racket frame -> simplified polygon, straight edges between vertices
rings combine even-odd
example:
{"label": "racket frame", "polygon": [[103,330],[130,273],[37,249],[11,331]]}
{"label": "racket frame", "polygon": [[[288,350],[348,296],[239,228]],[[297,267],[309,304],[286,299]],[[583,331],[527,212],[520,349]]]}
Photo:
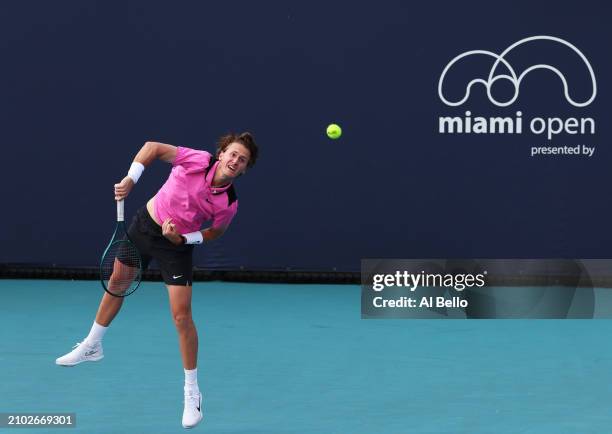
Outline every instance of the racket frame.
{"label": "racket frame", "polygon": [[[104,260],[108,251],[115,244],[120,242],[124,243],[126,241],[133,245],[134,245],[130,238],[125,225],[124,216],[124,199],[122,199],[117,201],[117,223],[110,242],[104,251],[101,258],[100,265],[100,279],[103,289],[112,296],[119,298],[123,298],[128,296],[137,290],[142,280],[142,259],[136,247],[135,249],[139,256],[140,269],[139,272],[141,278],[137,280],[136,286],[129,292],[123,295],[113,293],[109,290],[104,282],[103,275],[103,270]],[[125,239],[116,239],[118,233],[122,232],[125,235]]]}

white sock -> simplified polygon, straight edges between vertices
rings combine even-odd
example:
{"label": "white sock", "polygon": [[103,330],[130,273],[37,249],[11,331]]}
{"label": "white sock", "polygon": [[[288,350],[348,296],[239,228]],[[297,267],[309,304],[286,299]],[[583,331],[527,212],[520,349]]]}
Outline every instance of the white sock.
{"label": "white sock", "polygon": [[93,325],[88,335],[85,340],[86,341],[91,344],[97,343],[102,341],[102,339],[108,328],[108,327],[103,326],[94,321]]}
{"label": "white sock", "polygon": [[191,370],[184,369],[185,375],[185,384],[184,389],[185,393],[199,393],[199,390],[197,380],[197,368]]}

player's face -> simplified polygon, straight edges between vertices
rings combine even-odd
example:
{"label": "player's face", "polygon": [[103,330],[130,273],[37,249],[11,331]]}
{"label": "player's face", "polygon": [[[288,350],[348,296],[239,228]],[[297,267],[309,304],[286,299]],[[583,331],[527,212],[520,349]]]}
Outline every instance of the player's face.
{"label": "player's face", "polygon": [[219,156],[219,167],[223,176],[227,178],[235,178],[242,174],[246,171],[248,162],[250,158],[250,151],[243,145],[233,141]]}

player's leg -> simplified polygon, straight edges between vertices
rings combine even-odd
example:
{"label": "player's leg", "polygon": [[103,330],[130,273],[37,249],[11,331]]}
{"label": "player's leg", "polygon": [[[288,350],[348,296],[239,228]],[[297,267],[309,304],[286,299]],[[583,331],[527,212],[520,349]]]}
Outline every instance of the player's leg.
{"label": "player's leg", "polygon": [[197,370],[198,336],[197,331],[192,316],[191,306],[192,292],[192,287],[189,285],[167,285],[170,303],[171,314],[178,334],[179,344],[185,375],[184,397],[185,399],[182,423],[185,428],[190,428],[198,424],[203,419],[202,402],[202,395],[199,390],[197,382]]}
{"label": "player's leg", "polygon": [[[123,303],[124,297],[114,296],[105,291],[99,305],[95,320],[88,335],[83,341],[76,344],[70,352],[56,359],[56,364],[63,366],[74,366],[80,363],[88,361],[99,361],[104,357],[102,343],[102,339],[108,327],[119,311]],[[113,272],[108,283],[108,289],[115,294],[122,294],[129,286],[132,279],[139,270],[124,264],[120,260],[115,260],[113,267]]]}
{"label": "player's leg", "polygon": [[157,258],[160,263],[161,272],[168,289],[171,314],[177,331],[180,351],[183,363],[185,377],[184,392],[184,409],[182,419],[182,425],[186,428],[191,428],[197,425],[203,418],[202,395],[199,390],[197,379],[198,336],[192,315],[192,260],[193,246],[175,246],[172,250],[168,249]]}
{"label": "player's leg", "polygon": [[[56,359],[56,364],[64,366],[73,366],[86,361],[98,361],[104,357],[102,341],[108,327],[121,308],[124,298],[111,295],[105,291],[99,304],[95,320],[86,338],[76,344],[70,352]],[[110,291],[117,294],[122,294],[129,286],[138,269],[129,266],[130,261],[123,261],[115,259],[113,266],[113,271],[107,286]],[[145,232],[138,230],[142,216],[140,210],[133,220],[128,230],[129,237],[139,250],[141,254],[142,268],[146,269],[152,258],[148,253],[150,241],[150,235]]]}
{"label": "player's leg", "polygon": [[170,303],[171,313],[178,334],[179,344],[184,369],[189,370],[195,369],[197,365],[198,337],[196,328],[192,317],[191,310],[192,286],[167,285]]}

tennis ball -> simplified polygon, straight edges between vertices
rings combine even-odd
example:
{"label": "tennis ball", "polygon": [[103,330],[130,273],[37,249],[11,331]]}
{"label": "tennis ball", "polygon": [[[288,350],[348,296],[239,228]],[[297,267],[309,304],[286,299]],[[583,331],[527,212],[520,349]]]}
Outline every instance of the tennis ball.
{"label": "tennis ball", "polygon": [[338,139],[342,134],[342,130],[340,126],[336,124],[330,124],[327,128],[326,133],[327,131],[327,136],[332,139]]}

